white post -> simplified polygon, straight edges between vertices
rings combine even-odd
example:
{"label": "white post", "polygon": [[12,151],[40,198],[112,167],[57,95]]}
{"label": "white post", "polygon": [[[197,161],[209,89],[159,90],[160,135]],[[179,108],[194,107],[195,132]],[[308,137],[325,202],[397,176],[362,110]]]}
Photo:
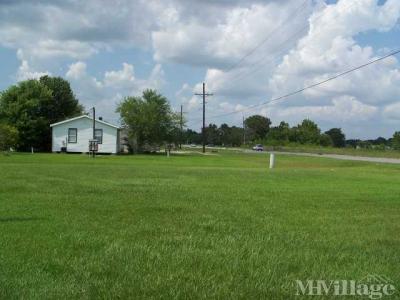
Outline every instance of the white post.
{"label": "white post", "polygon": [[269,168],[272,169],[274,168],[275,161],[275,157],[274,153],[270,153],[270,163]]}
{"label": "white post", "polygon": [[170,151],[171,150],[167,149],[167,156],[169,159],[170,155]]}
{"label": "white post", "polygon": [[34,154],[34,151],[32,146],[31,149],[31,154]]}

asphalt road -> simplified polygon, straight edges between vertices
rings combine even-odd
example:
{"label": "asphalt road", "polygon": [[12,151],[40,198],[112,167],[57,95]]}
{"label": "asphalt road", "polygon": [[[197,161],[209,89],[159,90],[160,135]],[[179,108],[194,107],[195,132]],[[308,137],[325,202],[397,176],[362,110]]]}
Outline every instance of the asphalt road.
{"label": "asphalt road", "polygon": [[[375,157],[355,156],[350,155],[328,154],[323,154],[307,153],[291,152],[287,152],[273,151],[277,154],[288,155],[292,155],[312,157],[320,157],[336,159],[342,160],[359,161],[363,161],[377,163],[381,163],[400,164],[400,159],[392,158]],[[225,150],[229,150],[242,151],[246,153],[258,153],[262,154],[267,152],[258,152],[251,150],[242,150],[238,148],[213,147],[207,147],[208,152],[213,149],[218,150],[218,149]],[[196,146],[191,148],[202,148],[198,146]]]}

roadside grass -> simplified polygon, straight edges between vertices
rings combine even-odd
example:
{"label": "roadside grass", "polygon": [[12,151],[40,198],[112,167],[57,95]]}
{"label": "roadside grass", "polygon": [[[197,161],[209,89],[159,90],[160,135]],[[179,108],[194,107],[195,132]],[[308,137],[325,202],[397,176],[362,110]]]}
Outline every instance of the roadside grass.
{"label": "roadside grass", "polygon": [[195,154],[164,156],[100,156],[93,160],[84,155],[26,154],[0,155],[1,186],[0,191],[0,299],[92,299],[96,298],[177,299],[303,299],[296,294],[295,280],[320,279],[361,279],[370,274],[386,275],[400,289],[400,171],[400,166],[281,155],[277,156],[276,169],[268,170],[268,157],[264,155],[218,153],[206,156]]}
{"label": "roadside grass", "polygon": [[317,154],[331,154],[348,155],[370,157],[395,158],[400,158],[400,151],[398,150],[386,149],[388,150],[378,149],[368,149],[360,148],[362,149],[348,148],[341,148],[327,147],[307,145],[303,145],[301,146],[278,146],[274,147],[270,146],[266,146],[266,150],[284,151],[289,152],[312,153]]}
{"label": "roadside grass", "polygon": [[[400,159],[400,151],[391,149],[384,150],[380,149],[366,149],[362,148],[358,149],[352,148],[340,148],[328,147],[312,145],[297,145],[277,146],[273,146],[266,144],[263,149],[268,152],[276,151],[279,152],[305,153],[320,154],[329,154],[346,155],[367,157],[390,158],[396,158]],[[241,153],[245,151],[243,150],[251,151],[251,147],[247,146],[237,147],[220,147],[208,147],[207,150],[211,152],[219,153],[223,153],[227,152],[232,153]],[[192,152],[201,152],[201,146],[193,147],[188,146],[184,146],[184,150]]]}

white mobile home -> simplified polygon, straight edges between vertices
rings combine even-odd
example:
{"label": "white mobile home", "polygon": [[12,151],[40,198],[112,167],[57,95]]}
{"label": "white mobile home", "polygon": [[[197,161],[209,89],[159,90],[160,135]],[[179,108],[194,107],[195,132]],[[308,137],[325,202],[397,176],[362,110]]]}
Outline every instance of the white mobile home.
{"label": "white mobile home", "polygon": [[[49,125],[52,129],[52,152],[89,152],[89,140],[93,139],[93,119],[86,115],[84,115],[73,118]],[[95,136],[98,143],[98,153],[109,153],[114,154],[120,152],[120,142],[119,138],[120,132],[120,128],[107,122],[95,119]]]}

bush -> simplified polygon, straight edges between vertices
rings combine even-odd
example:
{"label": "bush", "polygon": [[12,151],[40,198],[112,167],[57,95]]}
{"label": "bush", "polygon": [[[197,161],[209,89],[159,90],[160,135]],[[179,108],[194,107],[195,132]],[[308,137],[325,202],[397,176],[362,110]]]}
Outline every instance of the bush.
{"label": "bush", "polygon": [[11,147],[12,148],[15,148],[17,145],[18,137],[18,133],[17,129],[9,125],[5,124],[0,124],[0,151],[9,151]]}
{"label": "bush", "polygon": [[400,131],[398,131],[394,133],[392,140],[392,145],[393,149],[398,150],[400,150]]}
{"label": "bush", "polygon": [[332,146],[333,144],[332,138],[327,134],[322,134],[320,137],[320,145],[325,147]]}

